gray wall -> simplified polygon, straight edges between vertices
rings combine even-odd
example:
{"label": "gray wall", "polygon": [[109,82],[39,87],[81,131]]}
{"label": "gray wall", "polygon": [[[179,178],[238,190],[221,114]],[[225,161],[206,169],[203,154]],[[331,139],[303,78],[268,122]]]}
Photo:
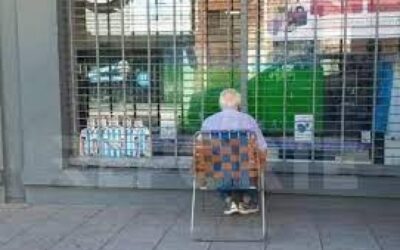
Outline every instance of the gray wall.
{"label": "gray wall", "polygon": [[18,16],[18,33],[20,42],[19,47],[21,57],[20,68],[21,94],[22,104],[22,124],[24,131],[23,146],[24,158],[24,168],[23,179],[25,184],[34,183],[50,183],[52,179],[59,175],[62,168],[61,143],[60,87],[59,72],[58,49],[57,1],[51,0],[37,0],[33,1],[17,0]]}

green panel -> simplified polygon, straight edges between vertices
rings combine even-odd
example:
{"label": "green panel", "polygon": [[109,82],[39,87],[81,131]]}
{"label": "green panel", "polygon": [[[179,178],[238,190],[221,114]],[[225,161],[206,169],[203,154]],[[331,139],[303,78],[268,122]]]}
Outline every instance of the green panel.
{"label": "green panel", "polygon": [[[259,76],[258,81],[258,86],[256,86],[256,78],[250,79],[248,88],[249,112],[258,119],[264,129],[268,130],[269,133],[281,133],[283,130],[284,106],[284,93],[285,71],[282,65],[275,65],[263,71]],[[287,69],[286,116],[286,130],[289,134],[293,132],[294,126],[294,116],[297,114],[312,114],[313,100],[313,67],[302,64],[300,65],[290,65]],[[323,94],[323,86],[324,82],[322,69],[318,68],[316,74],[315,107],[315,116],[316,124],[315,128],[317,132],[322,130]]]}
{"label": "green panel", "polygon": [[[257,118],[263,129],[268,131],[270,134],[281,133],[283,129],[284,80],[285,74],[282,65],[273,65],[260,73],[258,79],[258,86],[256,86],[256,76],[249,80],[248,85],[248,97],[249,113]],[[295,114],[311,114],[313,101],[313,66],[303,65],[289,65],[287,72],[286,126],[289,135],[293,131]],[[230,87],[229,80],[233,78],[232,85],[238,89],[239,87],[239,71],[234,71],[231,75],[225,71],[210,70],[209,77],[208,87],[203,93],[199,92],[194,94],[191,99],[188,114],[185,120],[185,129],[189,132],[197,131],[201,125],[201,110],[204,110],[204,118],[219,111],[218,101],[220,92],[226,87]],[[318,67],[317,71],[315,97],[315,106],[316,122],[316,132],[321,131],[322,127],[323,97],[323,86],[324,82],[322,69]],[[204,104],[202,107],[202,99]]]}

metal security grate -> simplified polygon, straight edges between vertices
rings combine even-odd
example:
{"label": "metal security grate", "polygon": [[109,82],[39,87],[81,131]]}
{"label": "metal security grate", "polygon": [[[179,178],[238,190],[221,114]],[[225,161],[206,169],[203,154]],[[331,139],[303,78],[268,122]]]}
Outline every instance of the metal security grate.
{"label": "metal security grate", "polygon": [[234,87],[242,93],[244,108],[257,119],[269,144],[270,158],[287,161],[323,161],[394,165],[400,165],[400,0],[162,0],[67,0],[63,12],[68,13],[68,41],[70,70],[65,70],[71,80],[63,89],[68,98],[64,112],[71,124],[73,135],[73,156],[96,158],[132,159],[156,156],[191,156],[191,138],[206,117],[218,111],[218,95],[223,88]]}

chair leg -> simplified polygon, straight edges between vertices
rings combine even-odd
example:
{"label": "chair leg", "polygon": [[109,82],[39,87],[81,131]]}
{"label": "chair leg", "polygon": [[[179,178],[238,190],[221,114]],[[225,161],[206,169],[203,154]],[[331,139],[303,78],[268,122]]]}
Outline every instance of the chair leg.
{"label": "chair leg", "polygon": [[194,234],[194,223],[195,207],[196,191],[196,179],[194,176],[193,183],[192,200],[191,217],[191,223],[190,230],[192,238],[193,238]]}
{"label": "chair leg", "polygon": [[261,186],[261,193],[262,211],[262,231],[263,239],[265,239],[266,235],[266,229],[267,231],[266,224],[266,210],[265,205],[266,207],[265,200],[265,184],[264,175],[262,172],[261,177],[262,175]]}
{"label": "chair leg", "polygon": [[202,212],[206,211],[205,210],[205,203],[206,197],[205,197],[206,195],[206,191],[204,190],[200,192],[202,193],[201,196],[201,202]]}

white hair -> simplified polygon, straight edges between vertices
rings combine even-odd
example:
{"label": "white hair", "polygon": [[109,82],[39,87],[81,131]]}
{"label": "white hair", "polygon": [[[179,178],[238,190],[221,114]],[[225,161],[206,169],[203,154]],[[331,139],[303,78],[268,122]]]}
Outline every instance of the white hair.
{"label": "white hair", "polygon": [[240,107],[241,103],[241,96],[239,92],[232,88],[230,88],[222,91],[220,95],[219,102],[221,109],[228,108],[233,108],[237,109]]}

